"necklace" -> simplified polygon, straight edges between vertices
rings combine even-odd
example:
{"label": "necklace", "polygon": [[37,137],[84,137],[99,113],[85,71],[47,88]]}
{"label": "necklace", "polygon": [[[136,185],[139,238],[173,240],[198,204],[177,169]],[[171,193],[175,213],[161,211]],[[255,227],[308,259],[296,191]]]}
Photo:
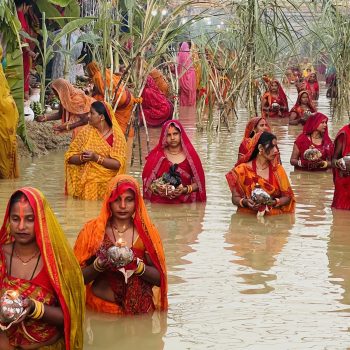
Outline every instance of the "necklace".
{"label": "necklace", "polygon": [[102,136],[104,139],[105,137],[111,130],[110,127],[107,131],[108,132],[103,133]]}
{"label": "necklace", "polygon": [[264,170],[268,168],[269,166],[268,162],[267,165],[264,167],[260,167],[262,168],[258,167],[258,163],[256,163],[258,171],[259,170]]}
{"label": "necklace", "polygon": [[181,153],[182,153],[182,149],[177,152],[171,152],[168,148],[167,152],[172,155],[177,155]]}
{"label": "necklace", "polygon": [[126,227],[125,225],[124,225],[122,230],[119,230],[118,227],[114,226],[111,223],[111,226],[113,234],[114,236],[114,230],[116,230],[117,231],[119,236],[121,237],[131,226]]}
{"label": "necklace", "polygon": [[40,252],[39,250],[32,256],[27,260],[26,261],[22,259],[22,258],[14,249],[14,252],[17,258],[21,261],[23,265],[26,265],[37,256]]}
{"label": "necklace", "polygon": [[[113,237],[114,238],[114,242],[118,242],[117,241],[115,234],[114,229],[116,229],[120,238],[124,235],[122,234],[127,231],[131,226],[127,227],[124,231],[120,231],[115,227],[112,225],[111,225]],[[133,230],[132,238],[132,242],[133,242],[134,232],[134,224],[132,224]]]}

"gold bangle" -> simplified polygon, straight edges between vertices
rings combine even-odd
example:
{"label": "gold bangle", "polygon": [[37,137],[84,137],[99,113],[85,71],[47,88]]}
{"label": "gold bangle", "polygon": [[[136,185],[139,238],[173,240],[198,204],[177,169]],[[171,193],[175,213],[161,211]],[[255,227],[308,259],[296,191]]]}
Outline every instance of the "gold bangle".
{"label": "gold bangle", "polygon": [[105,158],[99,155],[97,161],[98,164],[102,165]]}
{"label": "gold bangle", "polygon": [[146,265],[144,263],[143,265],[143,269],[141,273],[137,275],[139,276],[139,277],[143,275],[145,273],[146,269]]}
{"label": "gold bangle", "polygon": [[101,267],[98,262],[98,258],[96,258],[93,263],[93,267],[96,271],[102,273],[100,272],[104,272],[105,268]]}
{"label": "gold bangle", "polygon": [[326,169],[328,166],[328,162],[327,161],[323,161],[323,165],[321,167],[322,169]]}
{"label": "gold bangle", "polygon": [[45,310],[44,304],[43,303],[36,300],[32,299],[35,305],[35,308],[33,312],[29,315],[27,316],[33,319],[37,319],[37,320],[42,318],[44,314]]}
{"label": "gold bangle", "polygon": [[134,275],[140,275],[143,271],[145,268],[145,263],[144,265],[143,261],[140,261],[137,267],[137,268],[134,273],[136,274]]}
{"label": "gold bangle", "polygon": [[68,122],[66,125],[66,130],[69,131],[70,129],[70,125]]}
{"label": "gold bangle", "polygon": [[243,202],[245,198],[241,198],[239,202],[240,207],[243,207],[241,208],[245,207],[243,203]]}

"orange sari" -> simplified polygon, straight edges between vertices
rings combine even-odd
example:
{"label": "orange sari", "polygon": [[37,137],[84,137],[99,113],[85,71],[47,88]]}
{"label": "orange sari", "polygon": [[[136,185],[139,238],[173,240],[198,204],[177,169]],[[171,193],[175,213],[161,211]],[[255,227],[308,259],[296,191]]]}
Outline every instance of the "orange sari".
{"label": "orange sari", "polygon": [[[34,188],[26,187],[19,190],[26,196],[33,210],[35,218],[34,224],[37,244],[44,264],[43,268],[36,277],[29,281],[9,276],[2,251],[0,249],[0,290],[6,290],[10,284],[12,289],[17,289],[24,296],[30,297],[51,305],[59,303],[64,316],[64,325],[63,329],[64,345],[62,339],[51,345],[42,347],[42,349],[63,350],[83,350],[83,337],[84,305],[85,297],[83,280],[80,268],[69,244],[54,214],[42,193]],[[12,346],[34,345],[52,338],[60,330],[55,326],[49,325],[43,321],[26,318],[23,322],[11,326],[6,332]],[[0,246],[13,242],[9,229],[9,222],[10,208],[8,204],[3,224],[0,233]]]}
{"label": "orange sari", "polygon": [[170,92],[170,88],[169,84],[160,70],[159,70],[155,68],[148,74],[152,77],[155,83],[161,92],[167,97],[169,96]]}
{"label": "orange sari", "polygon": [[[131,187],[135,193],[136,208],[134,216],[134,222],[135,228],[142,242],[140,246],[144,245],[144,250],[148,252],[153,264],[160,273],[161,279],[161,287],[153,286],[151,290],[154,304],[156,310],[167,310],[168,303],[167,298],[167,276],[164,251],[158,231],[152,223],[141,195],[139,184],[133,177],[126,175],[119,175],[111,180],[102,207],[100,215],[96,218],[86,223],[79,234],[74,247],[75,254],[81,266],[85,267],[92,258],[95,257],[101,245],[106,243],[105,230],[107,222],[111,215],[109,201],[118,190],[118,186],[122,186],[126,184]],[[126,308],[119,304],[103,300],[93,294],[92,284],[87,285],[87,305],[95,311],[116,314],[127,314]],[[113,289],[110,273],[112,272],[107,270],[101,274],[101,278],[105,278],[110,284]],[[132,275],[130,278],[131,283],[136,286],[139,282],[134,279],[142,279],[138,276]],[[130,304],[130,300],[123,300],[121,304],[125,305]],[[114,283],[118,283],[118,276],[115,276]],[[135,300],[136,303],[141,304],[141,300]],[[133,298],[139,296],[134,294]]]}
{"label": "orange sari", "polygon": [[[66,80],[60,78],[52,81],[51,86],[57,93],[59,98],[61,107],[62,115],[61,114],[62,124],[65,125],[75,123],[81,119],[81,115],[89,113],[92,102],[94,102],[94,99],[86,95],[82,90],[75,88]],[[83,126],[73,129],[72,134],[72,138],[74,139]]]}
{"label": "orange sari", "polygon": [[124,84],[120,84],[118,91],[115,91],[120,81],[121,77],[115,74],[111,74],[110,70],[106,68],[105,77],[105,81],[102,74],[98,67],[96,62],[92,62],[87,65],[87,69],[94,85],[96,91],[93,97],[98,100],[103,101],[105,100],[105,91],[107,87],[107,92],[111,99],[113,98],[113,103],[111,103],[113,108],[119,99],[118,105],[115,111],[115,115],[116,119],[124,134],[126,133],[127,126],[129,122],[132,112],[134,104],[139,102],[137,98],[136,100],[127,88],[124,89]]}

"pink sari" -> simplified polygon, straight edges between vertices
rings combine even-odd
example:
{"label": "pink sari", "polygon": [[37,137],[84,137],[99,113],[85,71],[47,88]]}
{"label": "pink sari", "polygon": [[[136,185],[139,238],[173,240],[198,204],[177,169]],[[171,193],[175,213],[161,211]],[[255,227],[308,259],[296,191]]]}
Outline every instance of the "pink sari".
{"label": "pink sari", "polygon": [[180,106],[194,106],[196,103],[196,73],[192,61],[191,54],[189,46],[187,42],[183,42],[181,45],[180,50],[177,57],[177,69],[179,77],[180,93]]}
{"label": "pink sari", "polygon": [[[204,172],[201,161],[198,155],[190,141],[181,123],[177,120],[169,120],[163,125],[158,145],[152,150],[146,158],[146,163],[142,173],[143,187],[143,197],[150,200],[151,202],[172,204],[179,203],[189,203],[199,201],[206,202],[206,193]],[[171,123],[172,124],[181,131],[181,140],[183,151],[186,155],[186,159],[178,165],[177,171],[180,173],[183,186],[185,186],[195,182],[198,186],[198,191],[188,194],[182,195],[174,199],[170,199],[153,194],[149,187],[153,181],[162,176],[164,172],[169,172],[169,166],[173,164],[166,158],[164,151],[166,145],[166,141],[167,131]]]}

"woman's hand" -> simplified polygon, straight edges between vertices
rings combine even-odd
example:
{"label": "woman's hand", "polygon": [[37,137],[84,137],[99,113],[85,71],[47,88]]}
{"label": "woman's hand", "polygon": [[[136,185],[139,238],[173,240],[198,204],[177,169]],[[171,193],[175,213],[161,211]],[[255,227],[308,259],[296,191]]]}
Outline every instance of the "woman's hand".
{"label": "woman's hand", "polygon": [[47,120],[47,116],[45,115],[39,115],[41,116],[37,116],[36,121],[39,122],[46,122]]}
{"label": "woman's hand", "polygon": [[257,211],[259,210],[260,204],[255,203],[252,199],[245,199],[245,201],[243,201],[243,204],[252,210]]}
{"label": "woman's hand", "polygon": [[98,155],[95,153],[91,151],[87,150],[82,153],[82,160],[85,162],[91,161],[96,162],[98,159]]}
{"label": "woman's hand", "polygon": [[53,130],[56,132],[62,132],[67,130],[67,129],[66,125],[61,124],[59,125],[55,125],[53,126]]}

